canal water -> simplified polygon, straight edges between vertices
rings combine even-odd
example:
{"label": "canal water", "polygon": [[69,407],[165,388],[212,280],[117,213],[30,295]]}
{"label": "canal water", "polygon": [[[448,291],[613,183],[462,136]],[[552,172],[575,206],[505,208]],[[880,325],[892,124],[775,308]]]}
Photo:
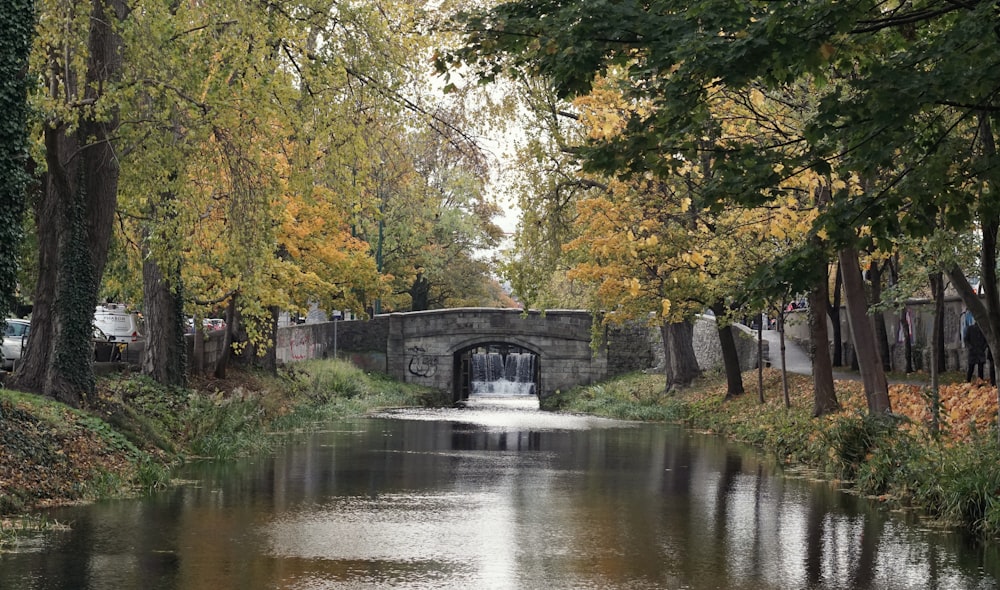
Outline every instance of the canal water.
{"label": "canal water", "polygon": [[956,535],[916,524],[822,483],[788,475],[752,451],[673,426],[642,424],[539,412],[529,398],[472,399],[466,409],[404,410],[332,424],[328,430],[288,442],[272,457],[227,464],[201,463],[187,466],[178,475],[183,483],[154,497],[53,510],[50,517],[67,526],[24,541],[15,551],[0,555],[0,590],[65,589],[218,590],[364,588],[591,589],[997,589],[1000,564],[993,549],[977,546]]}

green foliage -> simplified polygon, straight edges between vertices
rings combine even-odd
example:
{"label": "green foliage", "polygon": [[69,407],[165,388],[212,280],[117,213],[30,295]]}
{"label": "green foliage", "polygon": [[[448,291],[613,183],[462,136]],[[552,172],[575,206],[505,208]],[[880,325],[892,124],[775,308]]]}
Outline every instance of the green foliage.
{"label": "green foliage", "polygon": [[104,382],[107,388],[104,392],[110,399],[99,398],[96,408],[101,408],[100,403],[104,401],[110,402],[102,412],[110,422],[129,435],[172,453],[176,451],[174,441],[180,441],[188,426],[187,415],[191,391],[180,387],[170,387],[162,386],[146,376],[133,376],[126,378],[112,378]]}
{"label": "green foliage", "polygon": [[191,452],[195,455],[225,460],[237,457],[266,452],[272,448],[273,442],[266,432],[266,413],[260,399],[256,397],[246,399],[226,398],[219,394],[208,396],[194,396],[188,413],[190,428],[188,434]]}
{"label": "green foliage", "polygon": [[597,385],[577,387],[564,392],[558,391],[541,400],[540,405],[544,410],[586,413],[617,419],[643,421],[677,421],[685,416],[685,407],[671,402],[673,398],[664,394],[664,382],[662,376],[651,380],[648,375],[634,374],[620,377]]}
{"label": "green foliage", "polygon": [[958,523],[979,534],[1000,535],[1000,470],[993,468],[1000,463],[1000,452],[995,441],[991,440],[962,448],[958,448],[944,456],[941,466],[938,510],[941,516],[948,521]]}
{"label": "green foliage", "polygon": [[164,489],[170,484],[170,470],[168,466],[156,461],[149,457],[145,457],[140,460],[136,466],[136,471],[133,479],[135,484],[142,492],[147,493]]}
{"label": "green foliage", "polygon": [[141,458],[144,454],[134,445],[126,434],[116,429],[110,424],[101,418],[90,414],[81,414],[78,421],[85,428],[101,437],[111,450],[124,454],[135,460]]}
{"label": "green foliage", "polygon": [[27,87],[26,66],[34,32],[34,0],[11,0],[0,5],[0,22],[5,23],[0,33],[0,110],[3,114],[0,124],[0,244],[4,245],[0,255],[0,318],[8,317],[17,289],[18,274],[20,266],[18,258],[22,235],[28,178],[26,105]]}
{"label": "green foliage", "polygon": [[358,415],[382,408],[416,406],[442,406],[451,403],[449,394],[437,390],[400,383],[380,374],[365,372],[349,363],[338,359],[326,359],[302,362],[297,365],[303,376],[297,389],[297,393],[309,401],[296,407],[295,411],[278,419],[275,424],[275,430],[296,430],[309,427],[320,422],[352,415]]}
{"label": "green foliage", "polygon": [[875,449],[888,442],[896,428],[898,422],[892,418],[875,414],[860,412],[851,419],[837,421],[833,427],[823,433],[833,457],[835,471],[839,477],[850,479],[854,478],[860,465],[864,463]]}

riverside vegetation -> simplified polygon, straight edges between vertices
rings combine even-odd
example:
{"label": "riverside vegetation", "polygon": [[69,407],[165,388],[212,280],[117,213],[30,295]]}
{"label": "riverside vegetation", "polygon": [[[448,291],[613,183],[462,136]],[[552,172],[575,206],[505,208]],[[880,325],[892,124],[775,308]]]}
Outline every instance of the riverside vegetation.
{"label": "riverside vegetation", "polygon": [[[0,391],[0,514],[19,514],[52,504],[144,493],[170,485],[170,467],[178,462],[204,457],[224,459],[266,452],[281,442],[281,433],[306,431],[325,422],[386,407],[447,405],[451,398],[439,391],[402,384],[358,369],[343,361],[324,360],[299,363],[275,377],[231,371],[231,379],[197,381],[188,389],[167,389],[139,376],[106,377],[85,410],[74,410],[49,399],[9,390]],[[991,416],[995,415],[995,390],[984,383],[947,385],[941,388],[941,426],[935,434],[930,427],[930,397],[920,385],[893,385],[890,392],[895,413],[885,417],[868,416],[860,382],[837,381],[837,395],[844,409],[821,418],[811,418],[811,378],[789,374],[790,407],[784,407],[780,372],[768,368],[764,373],[764,404],[754,390],[727,401],[725,376],[705,373],[690,389],[664,394],[662,376],[636,373],[596,385],[560,392],[547,399],[542,409],[585,413],[630,420],[677,422],[755,445],[784,464],[814,469],[839,485],[893,507],[909,507],[937,522],[961,527],[982,537],[1000,537],[1000,455]],[[39,516],[4,519],[0,525],[0,547],[15,542],[19,533],[54,526]]]}
{"label": "riverside vegetation", "polygon": [[[776,457],[783,465],[809,469],[849,491],[864,495],[893,509],[910,509],[930,523],[958,527],[982,538],[1000,538],[1000,454],[996,432],[996,388],[983,381],[944,384],[939,390],[939,428],[932,428],[931,395],[925,386],[913,384],[890,385],[893,414],[878,416],[869,415],[861,382],[854,380],[836,380],[836,391],[842,410],[819,418],[812,418],[812,377],[788,374],[790,407],[785,407],[780,371],[766,368],[763,375],[764,404],[760,400],[755,386],[736,398],[727,400],[725,375],[704,374],[693,387],[671,394],[664,393],[662,375],[633,374],[601,384],[560,393],[546,400],[545,409],[586,413],[624,419],[680,422],[690,427],[719,434],[752,445]],[[756,383],[756,373],[744,375],[747,383]],[[961,376],[947,375],[955,382]]]}
{"label": "riverside vegetation", "polygon": [[147,493],[170,485],[170,468],[180,462],[207,457],[225,459],[267,452],[282,442],[282,434],[307,431],[333,419],[362,414],[379,408],[409,406],[438,406],[450,403],[450,397],[432,389],[399,383],[379,375],[365,372],[344,361],[320,360],[297,363],[275,377],[230,369],[228,379],[192,381],[190,388],[165,388],[142,376],[112,375],[100,380],[96,397],[87,401],[85,409],[78,411],[48,398],[0,388],[0,548],[16,542],[20,533],[53,526],[42,518],[23,514],[49,505]]}

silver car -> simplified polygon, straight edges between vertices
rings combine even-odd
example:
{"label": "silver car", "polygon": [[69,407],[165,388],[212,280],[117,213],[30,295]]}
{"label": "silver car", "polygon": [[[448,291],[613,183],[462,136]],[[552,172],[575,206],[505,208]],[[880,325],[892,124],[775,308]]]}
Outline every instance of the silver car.
{"label": "silver car", "polygon": [[26,344],[30,326],[30,322],[26,320],[16,319],[6,319],[4,329],[2,344],[2,368],[5,370],[12,370],[15,362],[20,359],[23,349]]}

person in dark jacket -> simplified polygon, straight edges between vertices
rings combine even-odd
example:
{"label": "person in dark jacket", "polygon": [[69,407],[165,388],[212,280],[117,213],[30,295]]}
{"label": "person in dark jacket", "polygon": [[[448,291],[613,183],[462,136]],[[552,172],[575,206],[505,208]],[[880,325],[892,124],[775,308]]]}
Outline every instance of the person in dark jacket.
{"label": "person in dark jacket", "polygon": [[[974,371],[977,372],[979,378],[984,379],[984,366],[987,360],[988,354],[988,348],[986,338],[977,324],[973,323],[967,327],[965,334],[965,343],[968,353],[967,382],[971,382]],[[991,367],[991,377],[995,374]]]}

